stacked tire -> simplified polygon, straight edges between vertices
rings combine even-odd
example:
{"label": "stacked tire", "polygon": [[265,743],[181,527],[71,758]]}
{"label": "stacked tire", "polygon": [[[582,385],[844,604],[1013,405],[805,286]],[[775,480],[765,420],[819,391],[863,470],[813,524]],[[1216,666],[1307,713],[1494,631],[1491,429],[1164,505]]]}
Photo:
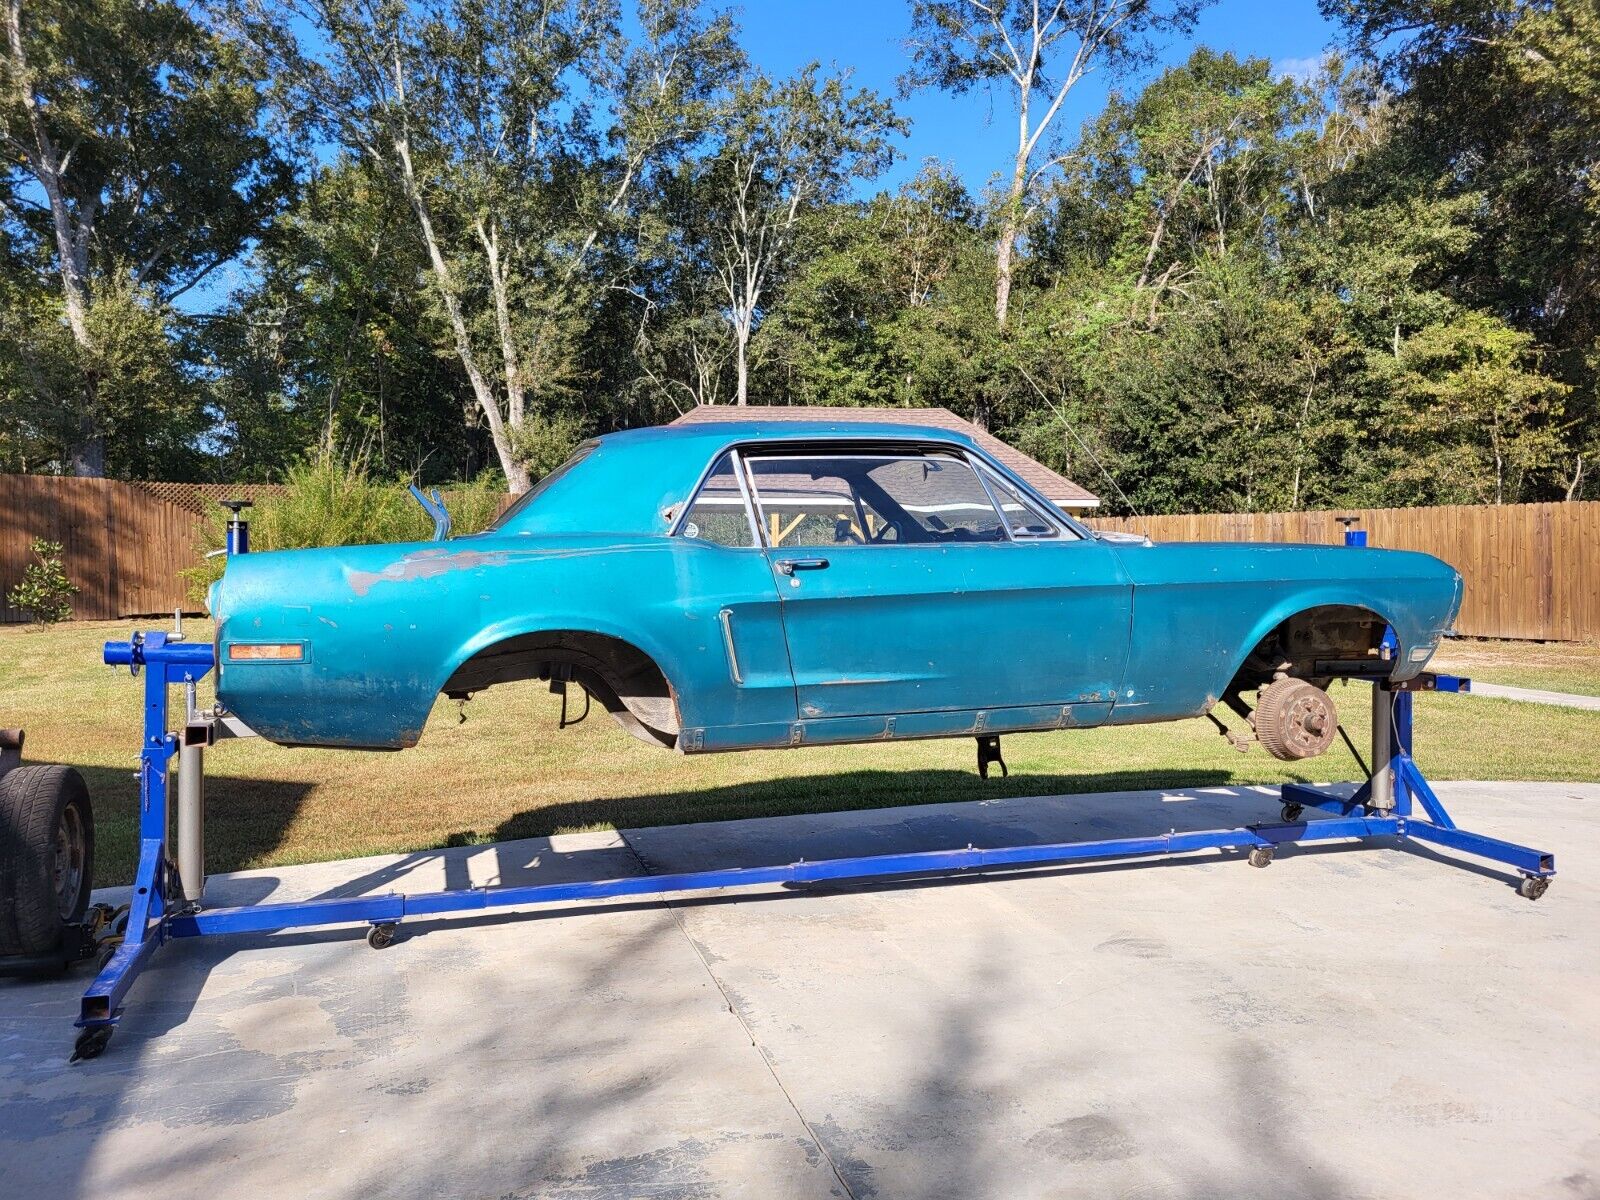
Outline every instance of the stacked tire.
{"label": "stacked tire", "polygon": [[0,775],[0,957],[47,955],[62,945],[64,930],[84,920],[93,885],[94,829],[89,793],[81,774],[74,768],[56,765],[30,765],[15,768]]}

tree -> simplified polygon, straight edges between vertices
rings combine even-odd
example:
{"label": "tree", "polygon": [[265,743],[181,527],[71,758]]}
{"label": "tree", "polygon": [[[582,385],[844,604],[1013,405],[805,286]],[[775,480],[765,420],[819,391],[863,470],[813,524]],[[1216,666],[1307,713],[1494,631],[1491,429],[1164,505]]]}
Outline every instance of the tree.
{"label": "tree", "polygon": [[71,596],[80,590],[67,576],[61,558],[63,548],[60,544],[42,539],[32,539],[29,549],[36,561],[26,565],[22,579],[7,592],[6,599],[10,606],[30,612],[37,624],[47,626],[70,618],[72,613]]}
{"label": "tree", "polygon": [[319,30],[324,45],[298,67],[307,107],[324,114],[336,139],[386,173],[407,200],[455,355],[467,378],[512,492],[526,490],[530,476],[518,441],[553,416],[564,393],[576,390],[577,347],[598,292],[620,281],[594,275],[600,247],[627,215],[635,193],[691,146],[711,122],[718,80],[739,63],[727,18],[702,21],[692,0],[644,0],[638,11],[640,38],[624,39],[615,0],[450,0],[422,10],[398,0],[374,6],[353,0],[307,0],[300,13]]}
{"label": "tree", "polygon": [[1470,243],[1452,265],[1447,294],[1466,308],[1491,313],[1544,348],[1541,368],[1572,387],[1566,404],[1576,426],[1568,437],[1566,495],[1582,495],[1585,455],[1600,450],[1600,199],[1600,74],[1592,48],[1600,21],[1592,0],[1323,0],[1323,12],[1342,23],[1353,51],[1369,63],[1390,91],[1385,141],[1353,166],[1338,186],[1347,205],[1367,207],[1433,195],[1474,200]]}
{"label": "tree", "polygon": [[848,89],[842,76],[819,79],[819,66],[813,63],[791,79],[778,84],[756,72],[735,88],[719,151],[705,163],[700,193],[709,227],[707,251],[734,338],[735,404],[749,402],[749,346],[774,279],[787,265],[798,225],[814,207],[839,201],[853,180],[873,178],[887,166],[893,154],[887,135],[906,129],[889,104],[870,91]]}
{"label": "tree", "polygon": [[1127,116],[1137,133],[1135,196],[1148,208],[1148,236],[1139,255],[1137,288],[1155,284],[1157,264],[1167,258],[1166,278],[1199,253],[1227,255],[1231,240],[1257,246],[1264,226],[1286,216],[1297,141],[1311,115],[1309,103],[1292,79],[1274,80],[1265,59],[1239,60],[1201,47],[1181,66],[1165,72],[1146,89]]}
{"label": "tree", "polygon": [[[33,353],[37,363],[56,358],[47,386],[75,423],[67,450],[68,465],[78,474],[102,475],[107,465],[106,437],[123,397],[113,392],[93,311],[103,293],[158,315],[142,324],[164,338],[165,307],[236,254],[270,217],[292,183],[287,160],[267,134],[268,106],[263,94],[264,60],[213,24],[207,8],[161,0],[35,0],[5,0],[5,35],[0,57],[0,146],[6,151],[4,226],[56,278],[61,316],[76,354]],[[165,349],[152,343],[137,353],[158,358]],[[125,359],[130,350],[124,337],[112,357]],[[125,335],[124,324],[112,318],[110,327]]]}
{"label": "tree", "polygon": [[1408,504],[1451,503],[1498,504],[1525,498],[1537,475],[1554,475],[1564,447],[1560,434],[1565,385],[1540,373],[1533,339],[1485,313],[1463,312],[1420,329],[1397,344],[1395,353],[1372,356],[1372,381],[1378,396],[1382,436],[1375,450],[1390,501]]}
{"label": "tree", "polygon": [[1041,180],[1066,157],[1057,153],[1034,166],[1045,139],[1071,90],[1095,67],[1127,68],[1150,60],[1152,34],[1190,29],[1203,0],[962,0],[913,0],[910,48],[914,64],[905,77],[906,86],[937,86],[958,94],[1002,80],[1010,88],[1018,122],[1016,145],[998,211],[994,310],[997,324],[1004,328],[1008,317],[1018,242],[1037,210],[1032,200]]}
{"label": "tree", "polygon": [[432,483],[474,478],[494,456],[458,361],[437,349],[450,338],[426,290],[416,286],[430,268],[412,233],[412,214],[405,199],[382,172],[362,161],[340,159],[317,171],[294,206],[273,222],[250,260],[250,282],[235,295],[226,311],[205,322],[199,339],[212,380],[208,395],[217,419],[214,471],[221,480],[270,479],[280,474],[312,446],[361,461],[381,477],[408,475]]}
{"label": "tree", "polygon": [[[893,194],[880,194],[867,203],[841,202],[815,212],[801,227],[795,249],[795,266],[763,326],[764,351],[761,387],[804,404],[947,404],[970,412],[972,396],[961,394],[964,368],[974,357],[967,337],[973,287],[988,257],[977,208],[958,177],[942,165],[931,162]],[[981,307],[980,337],[992,331],[992,292]]]}

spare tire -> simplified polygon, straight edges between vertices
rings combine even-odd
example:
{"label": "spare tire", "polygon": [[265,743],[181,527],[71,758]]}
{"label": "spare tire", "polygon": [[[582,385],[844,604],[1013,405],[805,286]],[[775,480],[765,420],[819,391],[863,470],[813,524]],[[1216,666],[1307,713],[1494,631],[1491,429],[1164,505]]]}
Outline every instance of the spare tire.
{"label": "spare tire", "polygon": [[15,768],[0,778],[0,956],[45,954],[59,946],[64,927],[83,920],[93,886],[94,829],[89,793],[81,774],[74,768],[56,765],[33,765]]}
{"label": "spare tire", "polygon": [[1269,753],[1282,761],[1295,761],[1318,756],[1329,748],[1337,732],[1338,724],[1336,709],[1329,694],[1306,680],[1285,677],[1261,688],[1252,718],[1258,740]]}

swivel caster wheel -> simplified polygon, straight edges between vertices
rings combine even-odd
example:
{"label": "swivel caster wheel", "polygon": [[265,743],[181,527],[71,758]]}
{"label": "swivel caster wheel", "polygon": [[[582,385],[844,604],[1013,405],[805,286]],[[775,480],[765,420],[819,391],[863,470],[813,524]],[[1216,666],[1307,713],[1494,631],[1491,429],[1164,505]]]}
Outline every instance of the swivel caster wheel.
{"label": "swivel caster wheel", "polygon": [[1248,860],[1251,866],[1259,868],[1265,868],[1272,862],[1274,852],[1271,846],[1256,846],[1249,851]]}
{"label": "swivel caster wheel", "polygon": [[1281,818],[1283,822],[1290,823],[1298,822],[1303,814],[1304,810],[1301,804],[1293,802],[1286,802],[1282,805]]}
{"label": "swivel caster wheel", "polygon": [[98,1057],[105,1049],[111,1038],[113,1031],[113,1026],[97,1026],[83,1029],[76,1038],[73,1053],[69,1061],[73,1063]]}
{"label": "swivel caster wheel", "polygon": [[377,923],[370,928],[366,939],[370,948],[380,950],[392,944],[395,939],[397,927],[395,923]]}
{"label": "swivel caster wheel", "polygon": [[1544,895],[1548,888],[1550,881],[1549,877],[1533,876],[1525,876],[1518,885],[1518,893],[1529,900],[1537,900]]}

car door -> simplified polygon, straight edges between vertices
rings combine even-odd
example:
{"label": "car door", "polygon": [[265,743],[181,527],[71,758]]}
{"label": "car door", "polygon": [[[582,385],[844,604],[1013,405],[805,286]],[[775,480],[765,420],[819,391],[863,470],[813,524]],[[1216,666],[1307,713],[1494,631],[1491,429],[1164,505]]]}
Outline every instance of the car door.
{"label": "car door", "polygon": [[722,454],[712,467],[683,511],[669,545],[673,557],[672,622],[684,650],[678,698],[683,724],[698,731],[684,746],[692,751],[748,744],[785,744],[797,711],[777,587],[751,524],[750,509],[731,454]]}
{"label": "car door", "polygon": [[[1132,588],[1110,548],[1078,535],[1017,483],[956,447],[865,444],[851,448],[818,444],[784,453],[752,450],[744,457],[765,548],[776,581],[801,720],[1043,705],[1082,705],[1086,724],[1104,718],[1121,678],[1128,647]],[[1009,496],[1009,512],[997,511],[995,495]]]}

